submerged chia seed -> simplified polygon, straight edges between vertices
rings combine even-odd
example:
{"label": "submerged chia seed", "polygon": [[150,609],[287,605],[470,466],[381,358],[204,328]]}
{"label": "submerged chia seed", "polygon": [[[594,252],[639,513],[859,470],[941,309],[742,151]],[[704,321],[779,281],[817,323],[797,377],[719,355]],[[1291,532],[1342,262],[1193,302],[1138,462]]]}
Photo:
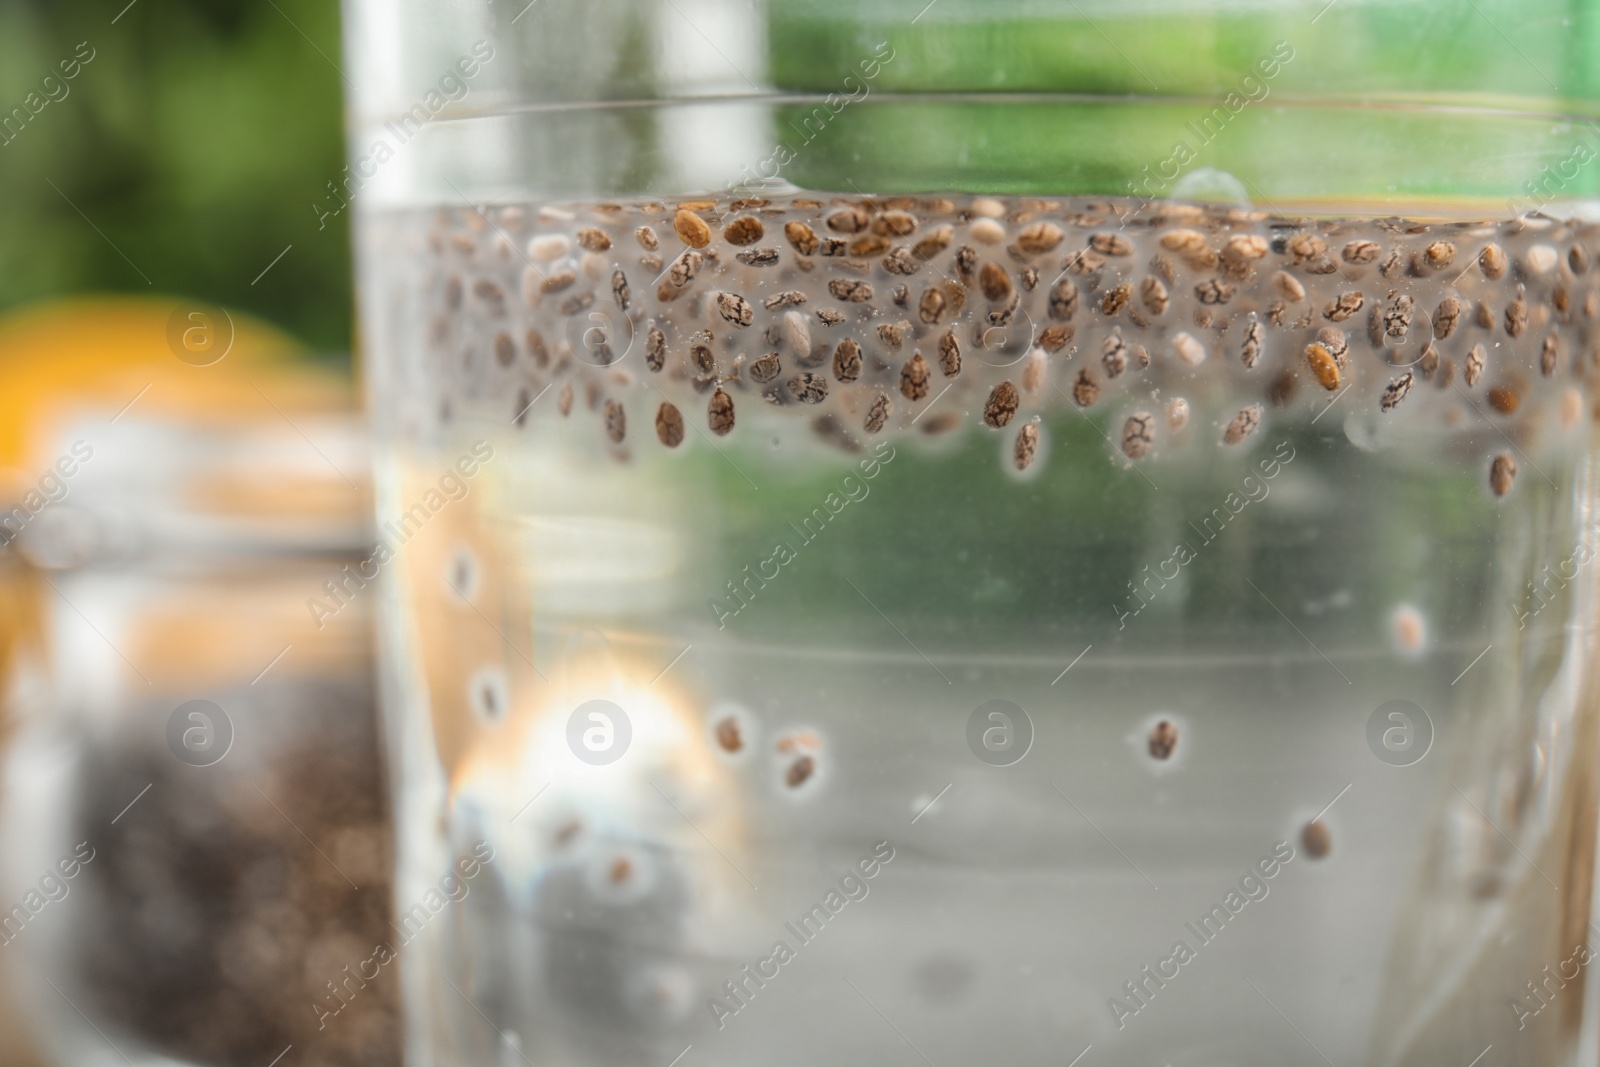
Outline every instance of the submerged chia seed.
{"label": "submerged chia seed", "polygon": [[[1117,462],[1158,462],[1166,449],[1239,445],[1262,425],[1309,422],[1334,402],[1426,428],[1489,460],[1501,433],[1531,441],[1539,428],[1570,425],[1571,392],[1592,376],[1600,334],[1600,272],[1589,272],[1597,227],[1538,216],[1498,222],[1290,219],[1252,210],[1170,202],[1140,205],[1079,199],[793,197],[767,199],[565,204],[554,210],[464,209],[422,216],[430,268],[423,297],[432,314],[423,372],[442,387],[428,419],[506,409],[506,420],[581,418],[592,422],[595,445],[627,463],[643,450],[679,448],[688,422],[717,437],[772,419],[801,420],[829,447],[858,450],[867,436],[937,426],[986,434],[1075,405],[1108,429],[1124,427]],[[1015,443],[1013,462],[1025,467],[1043,444],[1035,431]],[[1494,462],[1493,493],[1509,491],[1512,467]],[[528,406],[552,385],[558,402]],[[1182,434],[1193,420],[1209,430]],[[942,411],[916,427],[931,405]]]}

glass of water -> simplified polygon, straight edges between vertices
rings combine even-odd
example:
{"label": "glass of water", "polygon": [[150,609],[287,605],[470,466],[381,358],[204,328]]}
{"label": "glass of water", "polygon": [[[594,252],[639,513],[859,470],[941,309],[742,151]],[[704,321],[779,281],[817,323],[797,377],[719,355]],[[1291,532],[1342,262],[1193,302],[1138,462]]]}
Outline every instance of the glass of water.
{"label": "glass of water", "polygon": [[398,855],[395,937],[412,1063],[507,1065],[1081,1062],[1557,1065],[1593,1061],[1600,1037],[1589,978],[1596,824],[1594,357],[1598,326],[1593,12],[1578,3],[1169,3],[937,0],[452,3],[348,0],[354,127],[346,188],[320,210],[356,212],[364,338],[378,444],[381,539],[359,573],[383,579],[383,653]]}

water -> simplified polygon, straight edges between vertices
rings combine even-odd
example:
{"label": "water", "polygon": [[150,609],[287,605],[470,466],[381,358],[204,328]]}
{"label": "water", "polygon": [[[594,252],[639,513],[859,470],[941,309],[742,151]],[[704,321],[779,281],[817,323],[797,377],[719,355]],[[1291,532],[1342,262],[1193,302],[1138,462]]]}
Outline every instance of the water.
{"label": "water", "polygon": [[1316,223],[1157,202],[840,200],[765,203],[678,205],[524,205],[398,214],[368,228],[366,305],[379,414],[390,589],[387,681],[400,827],[399,930],[415,1062],[497,1064],[964,1062],[1417,1063],[1566,1064],[1594,1046],[1577,946],[1589,938],[1593,854],[1592,499],[1586,341],[1596,309],[1586,231],[1555,224]]}

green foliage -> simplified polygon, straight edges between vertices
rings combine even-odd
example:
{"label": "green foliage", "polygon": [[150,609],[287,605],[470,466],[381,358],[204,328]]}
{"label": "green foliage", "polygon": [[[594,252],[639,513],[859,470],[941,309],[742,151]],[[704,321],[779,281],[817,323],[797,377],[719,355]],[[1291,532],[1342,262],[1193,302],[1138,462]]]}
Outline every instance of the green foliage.
{"label": "green foliage", "polygon": [[[81,291],[174,294],[238,307],[286,328],[315,349],[344,353],[350,347],[350,252],[346,216],[319,231],[312,206],[344,164],[338,6],[328,0],[272,0],[242,5],[226,0],[140,0],[124,11],[125,1],[0,5],[0,118],[43,98],[40,81],[79,50],[94,57],[0,151],[0,309]],[[254,285],[252,281],[290,244],[293,248]]]}

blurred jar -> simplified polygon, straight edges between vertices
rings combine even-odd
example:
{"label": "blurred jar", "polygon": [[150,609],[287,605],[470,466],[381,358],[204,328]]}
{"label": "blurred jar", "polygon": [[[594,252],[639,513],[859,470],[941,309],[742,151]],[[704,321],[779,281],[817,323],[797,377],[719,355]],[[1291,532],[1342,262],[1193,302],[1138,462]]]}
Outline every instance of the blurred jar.
{"label": "blurred jar", "polygon": [[187,367],[165,348],[166,308],[133,315],[157,351],[102,400],[90,386],[76,405],[39,399],[53,414],[36,425],[0,514],[0,579],[8,607],[5,684],[10,711],[0,828],[0,955],[16,1000],[51,1057],[63,1063],[268,1062],[292,1045],[297,1064],[394,1063],[392,976],[366,983],[346,976],[387,934],[390,845],[374,718],[368,580],[354,576],[370,540],[366,446],[345,380],[283,360],[240,359]]}

